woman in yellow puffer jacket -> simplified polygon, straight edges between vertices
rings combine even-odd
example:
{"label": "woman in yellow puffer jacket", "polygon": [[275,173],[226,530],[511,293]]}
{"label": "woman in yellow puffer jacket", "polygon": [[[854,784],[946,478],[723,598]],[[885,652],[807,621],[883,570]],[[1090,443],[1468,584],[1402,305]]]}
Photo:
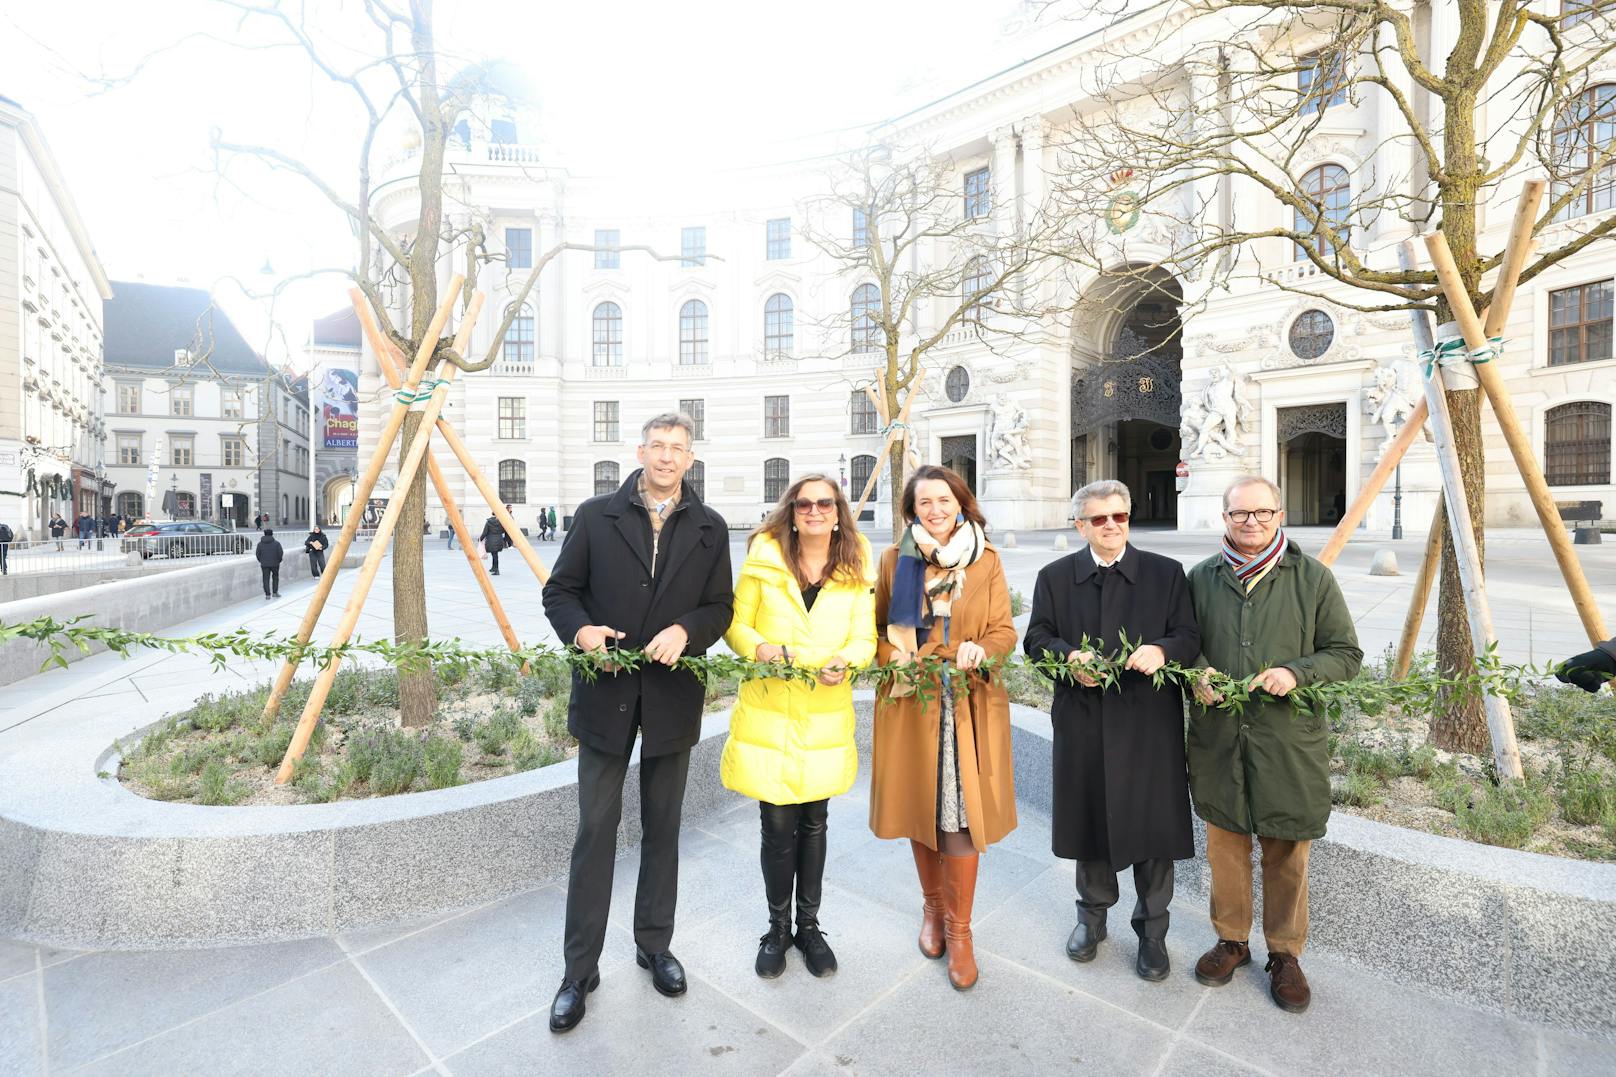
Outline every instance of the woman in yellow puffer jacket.
{"label": "woman in yellow puffer jacket", "polygon": [[[818,473],[797,480],[752,535],[735,590],[734,618],[725,640],[737,655],[762,661],[778,661],[817,671],[814,685],[772,677],[743,683],[721,761],[723,785],[761,802],[762,862],[770,929],[762,936],[755,967],[758,975],[772,979],[784,971],[786,951],[795,944],[813,976],[835,972],[837,960],[819,930],[818,917],[825,860],[828,798],[849,790],[858,772],[850,669],[868,664],[875,654],[874,563],[869,544],[856,530],[848,502],[834,482]],[[791,905],[795,886],[796,934],[792,934]]]}

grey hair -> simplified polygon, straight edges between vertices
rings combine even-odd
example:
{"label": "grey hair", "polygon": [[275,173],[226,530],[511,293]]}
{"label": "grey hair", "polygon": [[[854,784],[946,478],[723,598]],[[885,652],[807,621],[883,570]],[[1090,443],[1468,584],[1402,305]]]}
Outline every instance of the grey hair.
{"label": "grey hair", "polygon": [[1258,485],[1266,487],[1272,494],[1276,509],[1284,509],[1284,499],[1282,490],[1277,484],[1260,475],[1246,475],[1237,478],[1226,487],[1223,496],[1223,511],[1229,511],[1229,498],[1234,491],[1245,486]]}
{"label": "grey hair", "polygon": [[1074,519],[1078,518],[1087,501],[1104,499],[1115,496],[1123,499],[1128,511],[1131,511],[1131,495],[1127,486],[1118,480],[1104,479],[1091,482],[1078,489],[1072,496],[1069,508],[1069,515]]}
{"label": "grey hair", "polygon": [[646,422],[642,428],[642,445],[646,442],[651,432],[656,429],[681,429],[687,434],[687,443],[694,444],[694,421],[683,412],[665,412],[654,416]]}

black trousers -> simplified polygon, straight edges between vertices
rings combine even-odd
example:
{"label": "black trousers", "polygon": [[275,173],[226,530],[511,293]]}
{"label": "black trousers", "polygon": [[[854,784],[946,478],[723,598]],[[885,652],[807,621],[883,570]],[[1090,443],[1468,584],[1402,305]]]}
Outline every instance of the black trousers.
{"label": "black trousers", "polygon": [[789,924],[794,887],[796,900],[796,922],[799,928],[817,926],[827,846],[828,799],[784,806],[761,801],[761,862],[771,922]]}
{"label": "black trousers", "polygon": [[261,566],[261,570],[264,592],[267,596],[278,594],[280,566]]}
{"label": "black trousers", "polygon": [[0,543],[0,574],[4,574],[8,573],[8,560],[10,543]]}
{"label": "black trousers", "polygon": [[323,574],[326,564],[326,554],[324,550],[311,550],[309,553],[309,560],[311,573],[313,577],[318,578]]}
{"label": "black trousers", "polygon": [[499,556],[500,550],[489,550],[492,561],[491,572],[497,574],[499,571]]}
{"label": "black trousers", "polygon": [[[1137,898],[1131,921],[1135,933],[1143,938],[1164,939],[1169,925],[1169,906],[1174,890],[1174,861],[1169,858],[1154,858],[1135,863],[1132,867]],[[1098,924],[1104,921],[1107,910],[1119,900],[1117,873],[1106,861],[1078,861],[1076,867],[1077,904],[1080,923]]]}
{"label": "black trousers", "polygon": [[[632,752],[632,744],[620,753],[606,752],[581,744],[577,755],[579,822],[571,859],[565,921],[564,952],[566,978],[584,982],[596,972],[607,929],[624,782]],[[680,821],[691,752],[685,751],[641,759],[639,774],[642,838],[634,914],[634,939],[648,953],[668,951],[673,933],[677,894]]]}

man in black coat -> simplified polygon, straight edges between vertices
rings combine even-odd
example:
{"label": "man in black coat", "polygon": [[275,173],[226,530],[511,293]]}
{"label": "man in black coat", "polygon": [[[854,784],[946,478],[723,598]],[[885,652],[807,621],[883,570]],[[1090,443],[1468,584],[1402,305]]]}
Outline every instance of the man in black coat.
{"label": "man in black coat", "polygon": [[[1186,775],[1183,698],[1175,686],[1154,687],[1150,677],[1168,661],[1191,665],[1200,652],[1200,638],[1184,572],[1176,560],[1136,549],[1128,542],[1131,498],[1125,484],[1105,479],[1083,487],[1072,498],[1077,527],[1088,546],[1047,566],[1038,574],[1024,649],[1035,660],[1049,654],[1074,664],[1077,684],[1057,682],[1053,704],[1053,850],[1056,856],[1077,860],[1078,922],[1067,943],[1067,955],[1080,963],[1092,960],[1106,933],[1106,910],[1119,899],[1117,873],[1131,864],[1137,899],[1131,923],[1140,940],[1135,970],[1146,980],[1163,980],[1170,971],[1165,943],[1176,860],[1194,856]],[[1126,668],[1117,687],[1104,688],[1080,666],[1096,655],[1126,655]]]}
{"label": "man in black coat", "polygon": [[255,557],[260,566],[266,600],[278,596],[279,572],[284,556],[282,545],[273,536],[273,530],[267,527],[262,530],[261,538],[255,550]]}
{"label": "man in black coat", "polygon": [[308,553],[311,575],[317,579],[322,575],[326,564],[326,552],[329,547],[329,540],[318,523],[315,523],[305,540],[304,549]]}
{"label": "man in black coat", "polygon": [[[486,550],[492,557],[491,575],[499,576],[499,553],[510,544],[508,536],[497,516],[491,514],[487,519],[479,538],[483,543]],[[505,508],[508,515],[512,507],[508,503]]]}
{"label": "man in black coat", "polygon": [[583,1018],[587,993],[599,985],[598,962],[606,933],[623,784],[639,732],[642,844],[634,917],[637,963],[650,970],[655,988],[664,995],[681,995],[687,987],[683,969],[669,951],[676,903],[680,818],[691,749],[699,739],[705,691],[701,678],[674,665],[682,655],[702,656],[729,628],[734,602],[727,524],[702,502],[683,477],[693,461],[691,419],[668,412],[648,421],[635,455],[641,465],[614,494],[593,497],[580,506],[542,594],[546,614],[560,641],[590,652],[615,647],[644,650],[650,660],[637,672],[605,672],[592,683],[573,676],[567,728],[578,740],[579,822],[571,861],[564,939],[565,973],[549,1017],[552,1031],[565,1032]]}

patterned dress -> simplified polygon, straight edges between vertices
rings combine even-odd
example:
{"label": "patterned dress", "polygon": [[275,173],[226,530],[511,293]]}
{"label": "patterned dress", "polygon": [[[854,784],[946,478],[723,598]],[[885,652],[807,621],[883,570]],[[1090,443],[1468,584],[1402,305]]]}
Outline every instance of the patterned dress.
{"label": "patterned dress", "polygon": [[939,830],[945,833],[955,833],[968,829],[958,762],[958,752],[951,678],[945,675],[941,679],[940,706],[940,740],[939,751],[937,823]]}

